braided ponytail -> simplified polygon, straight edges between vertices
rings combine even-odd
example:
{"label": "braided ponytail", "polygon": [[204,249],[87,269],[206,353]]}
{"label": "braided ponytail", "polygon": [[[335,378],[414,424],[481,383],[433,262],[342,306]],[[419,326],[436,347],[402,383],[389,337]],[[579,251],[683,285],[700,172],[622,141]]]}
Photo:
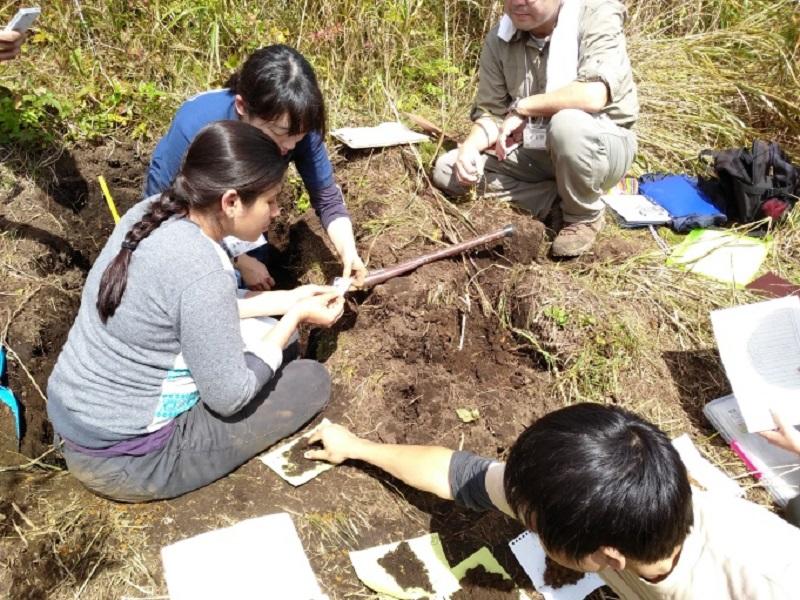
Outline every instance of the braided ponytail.
{"label": "braided ponytail", "polygon": [[[120,303],[127,285],[128,269],[132,255],[141,241],[147,237],[164,222],[173,216],[178,215],[183,216],[187,214],[189,203],[186,198],[175,193],[175,183],[171,188],[167,190],[156,200],[152,202],[143,216],[127,233],[117,255],[106,268],[101,279],[98,297],[96,305],[102,322],[106,323],[108,318],[114,314]],[[181,177],[179,174],[176,184]]]}
{"label": "braided ponytail", "polygon": [[127,233],[116,256],[106,268],[101,279],[96,306],[102,323],[106,323],[119,306],[127,285],[128,269],[133,253],[141,242],[163,223],[173,216],[188,216],[188,213],[218,211],[220,199],[227,190],[234,189],[245,206],[252,204],[260,194],[280,183],[288,165],[274,142],[255,127],[240,121],[218,121],[207,126],[199,132],[187,151],[181,170],[172,184],[159,198],[151,203],[142,217]]}

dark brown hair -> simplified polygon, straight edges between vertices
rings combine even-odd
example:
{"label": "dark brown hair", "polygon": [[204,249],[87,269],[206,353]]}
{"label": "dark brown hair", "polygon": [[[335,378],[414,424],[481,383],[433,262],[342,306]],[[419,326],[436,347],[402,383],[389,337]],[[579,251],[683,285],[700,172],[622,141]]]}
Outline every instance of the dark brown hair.
{"label": "dark brown hair", "polygon": [[324,137],[326,130],[326,112],[323,99],[314,70],[308,61],[295,49],[285,45],[277,44],[256,50],[247,59],[239,71],[230,77],[225,86],[242,97],[247,113],[269,122],[279,119],[285,114],[289,116],[289,136],[317,130]]}
{"label": "dark brown hair", "polygon": [[116,256],[106,268],[102,276],[96,305],[101,319],[104,323],[114,314],[122,299],[126,288],[129,263],[137,246],[165,221],[174,216],[184,217],[191,211],[213,210],[226,190],[235,189],[245,205],[251,204],[261,194],[281,182],[288,165],[276,144],[258,129],[240,121],[218,121],[203,128],[190,145],[181,168],[172,185],[151,203],[143,216],[127,233]]}

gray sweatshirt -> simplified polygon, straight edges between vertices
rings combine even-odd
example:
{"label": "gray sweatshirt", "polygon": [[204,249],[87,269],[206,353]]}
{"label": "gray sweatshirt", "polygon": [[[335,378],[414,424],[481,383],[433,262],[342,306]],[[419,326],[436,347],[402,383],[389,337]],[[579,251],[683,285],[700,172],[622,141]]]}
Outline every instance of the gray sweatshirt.
{"label": "gray sweatshirt", "polygon": [[139,220],[154,196],[137,204],[122,217],[88,275],[82,296],[80,309],[48,383],[48,413],[54,428],[64,438],[87,448],[105,448],[119,442],[158,431],[200,401],[219,416],[230,416],[243,409],[280,366],[283,349],[270,343],[246,353],[240,331],[235,280],[231,263],[223,249],[186,218],[173,218],[162,224],[141,242],[131,257],[126,290],[115,314],[102,324],[96,306],[100,280],[106,267],[116,255],[127,231]]}

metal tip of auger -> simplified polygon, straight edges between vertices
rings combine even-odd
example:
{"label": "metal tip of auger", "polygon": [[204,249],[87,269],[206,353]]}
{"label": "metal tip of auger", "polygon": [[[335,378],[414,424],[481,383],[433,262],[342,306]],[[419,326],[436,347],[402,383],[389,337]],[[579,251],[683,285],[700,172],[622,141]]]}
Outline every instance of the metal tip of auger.
{"label": "metal tip of auger", "polygon": [[503,228],[503,232],[505,237],[509,237],[513,236],[515,232],[515,229],[514,225],[508,224]]}

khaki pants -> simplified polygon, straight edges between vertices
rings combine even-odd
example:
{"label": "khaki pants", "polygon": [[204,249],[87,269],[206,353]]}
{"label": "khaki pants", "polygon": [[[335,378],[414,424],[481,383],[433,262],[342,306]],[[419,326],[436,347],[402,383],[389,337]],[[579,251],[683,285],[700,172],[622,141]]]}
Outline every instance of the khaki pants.
{"label": "khaki pants", "polygon": [[[624,175],[632,164],[636,149],[636,138],[632,131],[619,127],[605,116],[595,116],[580,110],[569,109],[558,112],[551,118],[547,133],[547,150],[533,150],[520,147],[502,161],[491,155],[484,154],[484,174],[478,185],[478,190],[489,196],[512,202],[541,219],[548,214],[556,198],[560,198],[564,222],[586,222],[595,220],[602,212],[604,206],[599,196],[615,185]],[[454,169],[458,150],[452,150],[439,158],[433,172],[433,183],[448,194],[456,196],[465,194],[469,188],[458,181]]]}

